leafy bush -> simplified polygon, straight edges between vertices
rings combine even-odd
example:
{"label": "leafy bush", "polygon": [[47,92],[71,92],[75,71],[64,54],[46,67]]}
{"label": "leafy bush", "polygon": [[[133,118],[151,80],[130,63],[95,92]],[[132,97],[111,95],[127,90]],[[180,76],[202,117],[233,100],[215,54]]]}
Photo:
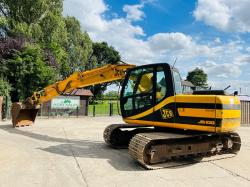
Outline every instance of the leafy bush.
{"label": "leafy bush", "polygon": [[5,96],[9,97],[10,96],[10,92],[12,88],[11,87],[9,83],[1,77],[0,80],[0,96],[3,96],[7,97]]}
{"label": "leafy bush", "polygon": [[20,51],[16,51],[12,58],[7,59],[5,65],[7,70],[3,73],[5,77],[7,77],[13,87],[15,87],[11,93],[12,97],[12,101],[17,102],[15,101],[23,100],[31,95],[35,91],[41,90],[44,87],[54,82],[56,75],[52,67],[46,65],[43,52],[38,45],[27,44],[24,49]]}
{"label": "leafy bush", "polygon": [[[2,117],[3,119],[7,117],[7,113],[6,108],[11,108],[10,107],[10,93],[11,89],[12,89],[10,85],[7,81],[0,77],[0,96],[3,96],[4,97],[2,105]],[[6,107],[6,103],[8,103],[8,106]],[[6,102],[6,98],[7,100],[9,102]]]}

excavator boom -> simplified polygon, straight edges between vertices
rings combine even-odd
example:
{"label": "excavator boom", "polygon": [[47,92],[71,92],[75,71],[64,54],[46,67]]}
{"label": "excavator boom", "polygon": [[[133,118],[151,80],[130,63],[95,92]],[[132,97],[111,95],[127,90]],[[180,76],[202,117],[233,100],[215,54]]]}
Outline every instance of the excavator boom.
{"label": "excavator boom", "polygon": [[72,90],[98,84],[106,83],[118,80],[124,79],[127,70],[131,68],[135,67],[135,65],[126,64],[122,64],[112,65],[111,64],[98,68],[81,72],[76,72],[71,75],[67,78],[63,80],[50,85],[46,87],[42,90],[37,92],[34,92],[32,96],[27,98],[24,102],[13,103],[11,111],[13,127],[30,125],[34,122],[38,112],[41,104],[49,101],[57,96],[66,94],[71,92]]}

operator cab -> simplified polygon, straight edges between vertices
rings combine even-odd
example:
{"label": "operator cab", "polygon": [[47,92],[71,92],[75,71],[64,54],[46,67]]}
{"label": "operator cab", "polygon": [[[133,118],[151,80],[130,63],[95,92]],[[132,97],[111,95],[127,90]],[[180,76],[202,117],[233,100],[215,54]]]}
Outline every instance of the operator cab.
{"label": "operator cab", "polygon": [[159,103],[166,98],[177,94],[181,94],[182,92],[181,78],[179,72],[174,68],[170,67],[170,65],[165,63],[160,64],[156,64],[140,66],[131,69],[127,72],[121,92],[121,98],[120,100],[122,116],[125,118],[131,116],[139,114],[151,108]]}

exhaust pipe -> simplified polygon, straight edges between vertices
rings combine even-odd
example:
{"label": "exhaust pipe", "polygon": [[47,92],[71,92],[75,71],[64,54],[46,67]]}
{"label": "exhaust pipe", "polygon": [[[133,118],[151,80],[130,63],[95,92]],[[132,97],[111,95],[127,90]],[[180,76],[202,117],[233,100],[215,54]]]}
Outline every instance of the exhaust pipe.
{"label": "exhaust pipe", "polygon": [[12,118],[12,123],[14,128],[17,127],[23,126],[27,126],[32,125],[35,121],[37,114],[40,108],[40,105],[35,106],[30,106],[20,102],[17,102],[12,104],[11,112]]}

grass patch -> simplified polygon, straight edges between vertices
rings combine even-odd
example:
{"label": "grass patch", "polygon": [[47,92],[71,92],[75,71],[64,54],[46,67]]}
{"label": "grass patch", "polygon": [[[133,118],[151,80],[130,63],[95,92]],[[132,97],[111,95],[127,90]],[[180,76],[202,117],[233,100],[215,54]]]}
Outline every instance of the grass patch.
{"label": "grass patch", "polygon": [[95,113],[96,117],[98,115],[110,115],[110,104],[112,105],[111,109],[112,111],[112,115],[119,115],[119,110],[120,112],[119,105],[119,101],[115,100],[111,101],[104,100],[104,101],[99,100],[101,101],[97,101],[96,104],[92,104],[88,106],[88,114],[89,116],[93,116],[93,111],[95,106]]}

